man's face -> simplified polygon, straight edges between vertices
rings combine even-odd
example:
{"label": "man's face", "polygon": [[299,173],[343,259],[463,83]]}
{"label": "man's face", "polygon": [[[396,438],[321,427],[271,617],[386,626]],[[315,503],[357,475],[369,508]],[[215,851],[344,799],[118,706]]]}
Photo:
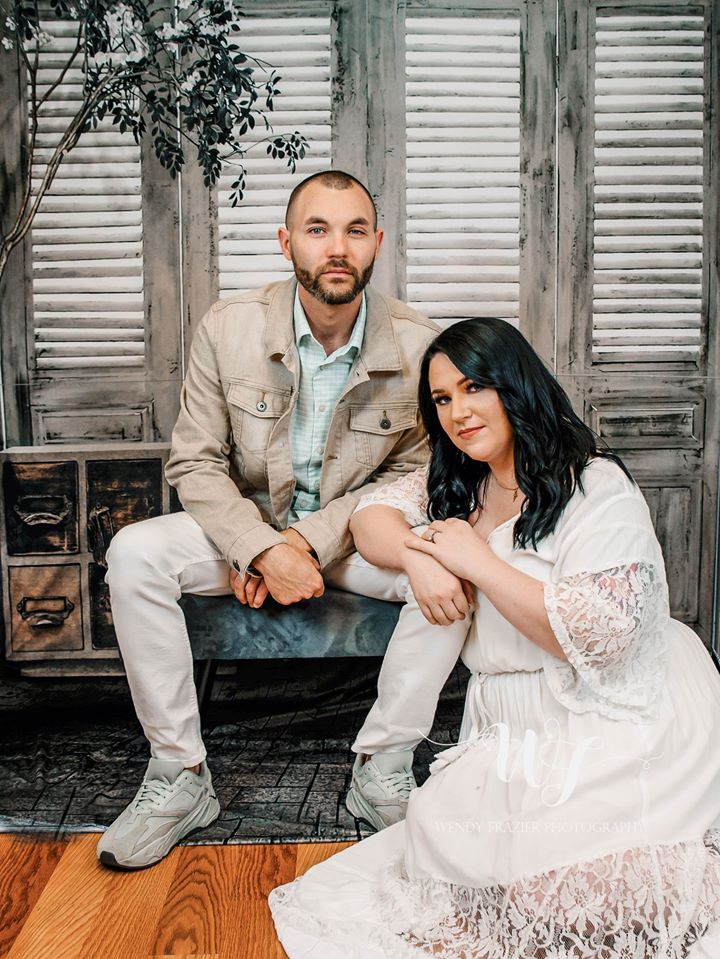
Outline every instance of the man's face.
{"label": "man's face", "polygon": [[372,204],[360,188],[332,189],[318,183],[310,183],[295,200],[287,227],[281,227],[279,231],[280,244],[285,257],[292,261],[296,276],[301,286],[322,303],[337,305],[350,303],[360,294],[369,281],[382,239],[382,232],[374,228]]}

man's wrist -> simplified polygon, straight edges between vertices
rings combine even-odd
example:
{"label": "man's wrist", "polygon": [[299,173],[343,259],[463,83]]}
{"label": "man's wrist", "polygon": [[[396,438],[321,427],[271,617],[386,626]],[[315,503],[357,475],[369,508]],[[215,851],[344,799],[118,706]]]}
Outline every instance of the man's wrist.
{"label": "man's wrist", "polygon": [[294,547],[308,553],[317,559],[317,555],[312,545],[298,530],[293,527],[289,527],[282,532],[289,544]]}
{"label": "man's wrist", "polygon": [[259,577],[263,577],[264,573],[262,568],[269,554],[274,550],[281,546],[288,546],[289,544],[285,541],[273,545],[265,549],[254,557],[248,567],[248,572]]}

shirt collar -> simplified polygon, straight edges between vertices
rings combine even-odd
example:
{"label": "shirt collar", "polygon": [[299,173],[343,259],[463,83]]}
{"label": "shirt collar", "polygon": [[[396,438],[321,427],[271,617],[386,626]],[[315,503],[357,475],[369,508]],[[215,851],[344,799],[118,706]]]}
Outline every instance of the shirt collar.
{"label": "shirt collar", "polygon": [[[347,343],[340,347],[331,355],[338,358],[353,351],[353,356],[360,352],[365,330],[367,310],[365,293],[363,292],[358,313],[350,338]],[[299,297],[299,286],[295,290],[294,307],[294,320],[295,342],[299,346],[306,336],[316,343],[308,323],[307,318]]]}

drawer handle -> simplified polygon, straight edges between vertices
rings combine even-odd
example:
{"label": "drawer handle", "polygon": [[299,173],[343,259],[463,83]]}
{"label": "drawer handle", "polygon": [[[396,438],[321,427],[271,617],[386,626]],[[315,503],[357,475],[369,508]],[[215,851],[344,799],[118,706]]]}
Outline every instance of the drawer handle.
{"label": "drawer handle", "polygon": [[27,495],[19,498],[13,506],[14,511],[24,525],[33,526],[41,525],[52,526],[58,526],[65,522],[70,514],[70,501],[67,496],[45,496]]}
{"label": "drawer handle", "polygon": [[96,506],[90,512],[88,518],[88,536],[95,563],[106,568],[106,551],[115,532],[110,509],[106,506]]}
{"label": "drawer handle", "polygon": [[65,596],[29,597],[25,596],[18,602],[16,607],[22,619],[28,621],[31,628],[37,629],[42,628],[55,628],[61,626],[76,606]]}

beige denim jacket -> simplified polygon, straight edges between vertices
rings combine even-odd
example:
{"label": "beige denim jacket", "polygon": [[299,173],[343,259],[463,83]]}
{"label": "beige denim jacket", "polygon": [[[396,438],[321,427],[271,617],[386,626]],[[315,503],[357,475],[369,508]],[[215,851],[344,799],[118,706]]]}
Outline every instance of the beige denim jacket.
{"label": "beige denim jacket", "polygon": [[[296,284],[295,278],[217,302],[203,318],[194,338],[165,476],[177,490],[183,507],[196,520],[233,567],[242,573],[261,551],[285,541],[278,530],[285,529],[295,487],[290,448],[290,423],[298,392],[300,368],[293,327],[293,306]],[[438,327],[403,303],[384,297],[368,286],[366,327],[362,348],[353,365],[331,421],[326,442],[320,485],[321,509],[291,525],[313,546],[323,569],[352,551],[353,545],[347,524],[360,495],[427,462],[428,454],[417,412],[417,384],[421,356]]]}

